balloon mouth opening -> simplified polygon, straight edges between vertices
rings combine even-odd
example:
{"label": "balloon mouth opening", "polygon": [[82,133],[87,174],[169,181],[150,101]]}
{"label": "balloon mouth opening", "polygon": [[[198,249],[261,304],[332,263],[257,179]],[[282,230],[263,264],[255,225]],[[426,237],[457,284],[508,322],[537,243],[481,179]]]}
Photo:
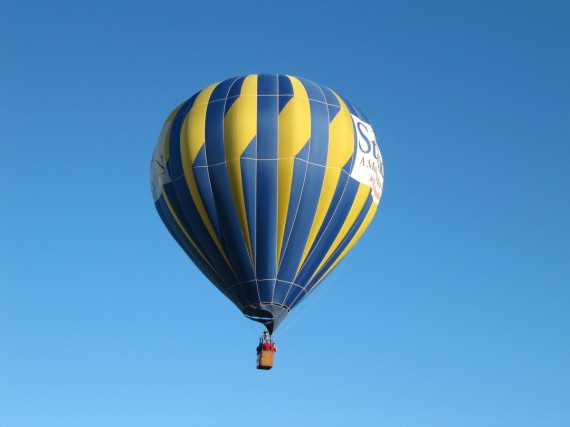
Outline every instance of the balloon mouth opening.
{"label": "balloon mouth opening", "polygon": [[270,334],[274,332],[290,311],[289,307],[276,303],[257,303],[245,307],[242,311],[245,316],[250,319],[264,324],[267,328]]}

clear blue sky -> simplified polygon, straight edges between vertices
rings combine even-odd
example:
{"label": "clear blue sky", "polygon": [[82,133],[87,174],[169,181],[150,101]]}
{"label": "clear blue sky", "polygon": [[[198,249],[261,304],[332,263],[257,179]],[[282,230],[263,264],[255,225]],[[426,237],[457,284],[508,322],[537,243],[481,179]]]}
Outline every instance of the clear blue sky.
{"label": "clear blue sky", "polygon": [[[0,140],[2,145],[0,275],[0,427],[47,427],[246,426],[268,421],[274,426],[364,425],[406,427],[570,427],[570,3],[566,1],[106,1],[3,1],[0,5]],[[194,267],[167,232],[153,206],[148,180],[150,158],[164,119],[176,105],[207,85],[236,75],[262,72],[285,73],[304,77],[335,89],[361,108],[374,125],[385,162],[385,190],[377,216],[365,236],[327,281],[289,316],[276,335],[280,347],[273,371],[256,371],[254,350],[261,327],[245,319]]]}

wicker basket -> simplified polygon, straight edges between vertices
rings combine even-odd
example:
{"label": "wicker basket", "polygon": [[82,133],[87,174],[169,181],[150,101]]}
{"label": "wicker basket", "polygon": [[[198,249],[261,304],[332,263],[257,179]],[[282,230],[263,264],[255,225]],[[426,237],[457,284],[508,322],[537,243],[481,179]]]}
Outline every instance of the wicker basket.
{"label": "wicker basket", "polygon": [[272,351],[264,350],[262,350],[259,354],[258,352],[257,361],[257,369],[269,370],[273,367],[273,363],[274,355]]}

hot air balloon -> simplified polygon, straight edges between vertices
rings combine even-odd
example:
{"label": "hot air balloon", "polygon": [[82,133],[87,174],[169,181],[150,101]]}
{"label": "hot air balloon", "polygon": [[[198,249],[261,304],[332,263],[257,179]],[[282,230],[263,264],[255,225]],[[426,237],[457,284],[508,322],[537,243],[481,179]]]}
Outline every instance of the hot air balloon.
{"label": "hot air balloon", "polygon": [[174,109],[165,122],[152,158],[150,178],[153,198],[157,211],[170,233],[202,273],[250,319],[263,323],[271,334],[294,308],[329,274],[363,234],[377,210],[383,187],[383,162],[370,121],[357,107],[332,90],[305,79],[287,75],[262,74],[236,77],[208,86]]}

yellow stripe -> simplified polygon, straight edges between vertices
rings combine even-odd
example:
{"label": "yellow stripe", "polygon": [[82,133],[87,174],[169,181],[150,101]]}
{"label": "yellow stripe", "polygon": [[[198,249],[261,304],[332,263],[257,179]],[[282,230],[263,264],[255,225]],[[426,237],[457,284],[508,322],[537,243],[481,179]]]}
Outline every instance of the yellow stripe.
{"label": "yellow stripe", "polygon": [[243,82],[240,94],[241,96],[248,95],[257,97],[258,92],[257,91],[258,74],[251,74],[247,75]]}
{"label": "yellow stripe", "polygon": [[289,205],[294,165],[294,157],[307,143],[310,137],[311,125],[310,105],[307,93],[302,83],[294,77],[288,76],[292,84],[294,94],[279,114],[278,129],[278,197],[277,240],[277,259],[279,259],[283,243]]}
{"label": "yellow stripe", "polygon": [[368,227],[377,210],[378,206],[376,203],[372,203],[366,216],[363,222],[355,234],[350,242],[345,248],[340,255],[321,278],[315,285],[315,287],[319,283],[328,275],[353,247]]}
{"label": "yellow stripe", "polygon": [[326,168],[320,197],[316,212],[307,242],[296,273],[298,274],[307,256],[324,221],[325,216],[329,208],[340,176],[341,170],[339,169]]}
{"label": "yellow stripe", "polygon": [[[354,125],[349,111],[343,100],[333,91],[334,94],[341,105],[341,109],[331,124],[330,129],[331,134],[330,138],[331,142],[331,146],[336,147],[333,154],[337,154],[336,163],[343,166],[347,163],[354,152]],[[351,241],[336,260],[317,283],[318,284],[340,261],[359,239],[368,226],[376,211],[377,205],[373,202],[363,222]],[[335,241],[332,247],[336,248],[340,242]],[[329,254],[326,254],[325,259],[329,259]],[[362,184],[358,191],[362,190]],[[346,141],[350,143],[343,143]],[[317,272],[321,267],[320,265]]]}
{"label": "yellow stripe", "polygon": [[288,76],[292,84],[294,94],[279,114],[278,133],[278,155],[279,159],[293,157],[303,148],[310,138],[311,128],[311,120],[309,99],[306,91],[303,85],[298,79]]}
{"label": "yellow stripe", "polygon": [[344,222],[340,231],[313,275],[309,281],[318,273],[324,264],[328,261],[330,257],[338,247],[352,226],[353,226],[365,203],[370,194],[370,187],[364,184],[360,184],[359,188],[348,215]]}
{"label": "yellow stripe", "polygon": [[200,250],[182,225],[171,205],[168,198],[165,193],[161,186],[161,192],[163,197],[172,216],[175,220],[177,224],[180,229],[184,234],[187,239],[202,258],[216,275],[221,278],[205,256]]}
{"label": "yellow stripe", "polygon": [[194,174],[192,169],[192,165],[200,149],[205,144],[205,125],[207,105],[210,96],[217,83],[203,90],[198,96],[193,106],[185,118],[181,131],[180,139],[181,149],[181,158],[185,177],[188,189],[204,224],[210,236],[229,267],[233,271],[230,261],[225,253],[216,233],[209,218],[197,186]]}
{"label": "yellow stripe", "polygon": [[242,233],[244,237],[252,265],[254,262],[251,242],[246,212],[242,181],[240,157],[254,137],[257,129],[257,95],[251,95],[250,93],[257,93],[257,76],[247,76],[244,80],[240,97],[233,103],[224,119],[224,147],[227,167],[232,194]]}
{"label": "yellow stripe", "polygon": [[349,160],[353,154],[354,148],[354,132],[353,123],[349,111],[345,104],[339,96],[335,94],[340,104],[341,108],[333,120],[329,125],[329,143],[328,147],[326,168],[320,197],[315,216],[303,254],[297,270],[298,274],[306,259],[317,235],[323,224],[324,219],[329,208],[340,177],[341,169]]}
{"label": "yellow stripe", "polygon": [[257,133],[257,89],[258,75],[250,75],[245,78],[242,85],[240,98],[237,100],[240,102],[239,121],[239,138],[238,151],[239,153],[237,157],[241,156]]}
{"label": "yellow stripe", "polygon": [[[218,84],[218,83],[209,86],[200,92],[186,118],[185,127],[182,130],[181,141],[183,137],[186,139],[187,143],[182,145],[183,160],[189,159],[189,166],[192,166],[200,150],[205,143],[205,119],[208,102],[213,91]],[[186,123],[190,124],[186,127]]]}
{"label": "yellow stripe", "polygon": [[342,107],[329,126],[329,149],[327,159],[327,166],[342,168],[350,159],[354,152],[354,125],[349,111],[342,99],[334,93]]}
{"label": "yellow stripe", "polygon": [[245,77],[242,87],[240,96],[231,106],[224,119],[224,144],[226,159],[232,160],[240,157],[243,153],[256,134],[257,128],[257,75]]}

